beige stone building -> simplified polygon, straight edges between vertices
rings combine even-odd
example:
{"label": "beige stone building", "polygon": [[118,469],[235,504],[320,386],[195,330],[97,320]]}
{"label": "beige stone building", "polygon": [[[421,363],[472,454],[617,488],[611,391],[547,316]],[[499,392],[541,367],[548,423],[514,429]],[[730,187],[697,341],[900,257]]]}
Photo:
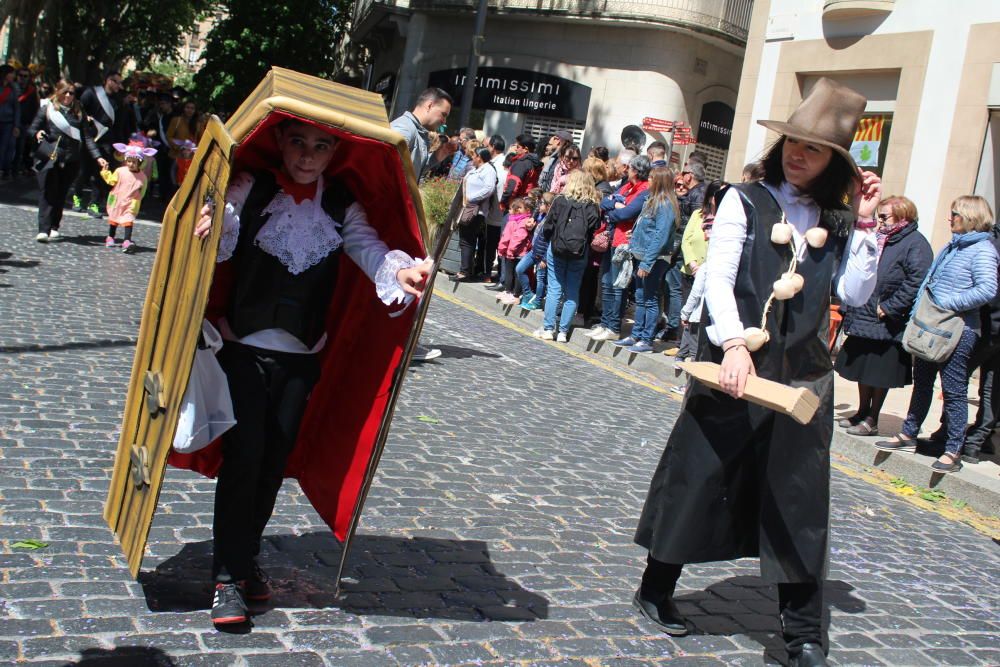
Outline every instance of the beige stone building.
{"label": "beige stone building", "polygon": [[[619,148],[623,127],[642,124],[645,117],[688,123],[712,159],[712,170],[721,176],[734,111],[752,0],[490,0],[471,125],[511,139],[523,131],[542,137],[559,128],[571,131],[585,150],[597,145]],[[359,0],[355,6],[351,39],[365,46],[369,55],[368,88],[382,93],[393,118],[408,109],[421,89],[436,84],[460,96],[474,28],[477,0]],[[658,139],[669,141],[672,134],[649,131],[645,143]],[[680,156],[695,146],[675,147]],[[457,123],[457,109],[450,120]]]}
{"label": "beige stone building", "polygon": [[886,194],[905,194],[917,204],[921,230],[937,249],[951,237],[946,218],[954,197],[974,193],[986,197],[996,211],[1000,164],[1000,2],[989,0],[758,0],[754,4],[726,174],[729,179],[738,179],[743,163],[758,156],[775,137],[756,124],[756,119],[786,119],[819,76],[830,76],[868,96],[868,132],[855,142],[855,154],[882,175]]}

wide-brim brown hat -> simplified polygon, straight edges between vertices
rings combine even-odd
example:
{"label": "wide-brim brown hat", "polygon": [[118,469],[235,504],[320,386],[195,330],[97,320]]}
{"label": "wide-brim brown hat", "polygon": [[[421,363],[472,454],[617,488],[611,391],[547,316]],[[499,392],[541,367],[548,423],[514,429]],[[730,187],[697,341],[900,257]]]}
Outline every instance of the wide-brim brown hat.
{"label": "wide-brim brown hat", "polygon": [[786,122],[771,120],[757,120],[759,124],[780,134],[813,143],[829,146],[851,166],[853,174],[857,174],[858,166],[849,152],[860,120],[865,110],[867,99],[856,91],[829,78],[821,77]]}

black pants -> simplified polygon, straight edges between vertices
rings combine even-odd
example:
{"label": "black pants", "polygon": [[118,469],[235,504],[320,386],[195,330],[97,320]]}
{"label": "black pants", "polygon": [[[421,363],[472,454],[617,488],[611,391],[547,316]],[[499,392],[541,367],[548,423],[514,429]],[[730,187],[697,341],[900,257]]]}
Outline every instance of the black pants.
{"label": "black pants", "polygon": [[485,244],[483,256],[484,266],[484,272],[489,279],[494,262],[497,258],[497,250],[501,236],[502,227],[486,225]]}
{"label": "black pants", "polygon": [[254,559],[259,552],[261,536],[272,514],[276,498],[282,483],[286,461],[294,446],[307,400],[320,372],[316,355],[272,352],[227,341],[217,357],[227,375],[237,424],[223,436],[223,459],[217,482],[213,526],[214,548],[213,576],[219,581],[244,580],[252,573]]}
{"label": "black pants", "polygon": [[[110,188],[100,176],[100,167],[96,160],[91,159],[89,155],[85,154],[81,167],[72,188],[75,195],[79,197],[85,206],[95,204],[101,207],[106,201]],[[114,164],[114,150],[110,145],[98,144],[101,155],[112,167]],[[84,192],[89,186],[90,192],[89,199],[85,199]]]}
{"label": "black pants", "polygon": [[[786,646],[790,652],[796,652],[804,643],[813,643],[822,645],[822,616],[823,610],[822,581],[778,584],[779,610]],[[665,595],[673,596],[683,565],[660,562],[647,555],[647,566],[642,578],[641,593],[646,599],[653,599]]]}
{"label": "black pants", "polygon": [[474,266],[477,242],[479,238],[482,222],[458,226],[459,242],[461,254],[461,261],[460,272],[466,276],[471,277],[475,276],[475,266]]}
{"label": "black pants", "polygon": [[173,195],[176,189],[171,176],[172,162],[166,147],[161,145],[159,150],[155,157],[157,168],[157,182],[159,191],[159,195],[163,202],[169,202]]}
{"label": "black pants", "polygon": [[977,454],[992,437],[998,421],[998,401],[1000,401],[1000,340],[989,338],[982,338],[970,358],[969,373],[978,367],[980,372],[979,387],[980,404],[974,423],[970,426],[966,436],[964,452],[971,455]]}
{"label": "black pants", "polygon": [[600,268],[599,264],[595,265],[588,257],[588,262],[584,272],[581,284],[578,305],[578,310],[585,324],[589,322],[594,316],[600,316],[600,309],[597,303],[597,297],[600,293],[600,286],[599,282],[600,274]]}
{"label": "black pants", "polygon": [[79,162],[71,162],[61,166],[55,164],[37,174],[39,191],[38,220],[38,232],[47,234],[51,231],[59,229],[65,204],[67,193],[79,169]]}

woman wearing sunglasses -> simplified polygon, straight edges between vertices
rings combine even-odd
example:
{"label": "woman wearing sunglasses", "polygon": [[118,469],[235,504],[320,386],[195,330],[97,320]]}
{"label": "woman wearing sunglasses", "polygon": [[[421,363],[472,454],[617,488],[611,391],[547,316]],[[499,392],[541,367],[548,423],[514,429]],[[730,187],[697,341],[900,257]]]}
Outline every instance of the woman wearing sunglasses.
{"label": "woman wearing sunglasses", "polygon": [[90,134],[86,130],[86,118],[81,105],[76,97],[74,83],[65,80],[58,83],[48,103],[44,104],[35,117],[28,131],[39,143],[34,166],[38,178],[39,192],[38,232],[36,238],[41,244],[60,237],[59,229],[68,190],[76,177],[83,159],[94,159],[104,170],[109,165],[102,157]]}
{"label": "woman wearing sunglasses", "polygon": [[560,194],[566,186],[570,173],[581,170],[581,153],[579,147],[573,143],[566,143],[560,148],[558,156],[558,163],[555,167],[550,191],[556,194]]}

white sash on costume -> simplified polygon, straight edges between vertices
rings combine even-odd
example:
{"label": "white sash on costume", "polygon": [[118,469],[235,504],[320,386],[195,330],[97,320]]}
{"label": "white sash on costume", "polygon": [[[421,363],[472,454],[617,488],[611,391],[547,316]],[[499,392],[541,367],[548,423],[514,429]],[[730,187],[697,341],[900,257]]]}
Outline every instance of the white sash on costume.
{"label": "white sash on costume", "polygon": [[72,126],[61,112],[57,110],[50,104],[45,107],[47,116],[49,120],[59,131],[68,136],[77,142],[81,141],[81,137],[80,130]]}
{"label": "white sash on costume", "polygon": [[[94,89],[99,103],[105,113],[110,120],[113,126],[115,119],[115,113],[114,108],[103,86],[95,86]],[[99,140],[108,131],[109,127],[104,125],[95,118],[90,118],[97,129],[97,134],[94,140]]]}

